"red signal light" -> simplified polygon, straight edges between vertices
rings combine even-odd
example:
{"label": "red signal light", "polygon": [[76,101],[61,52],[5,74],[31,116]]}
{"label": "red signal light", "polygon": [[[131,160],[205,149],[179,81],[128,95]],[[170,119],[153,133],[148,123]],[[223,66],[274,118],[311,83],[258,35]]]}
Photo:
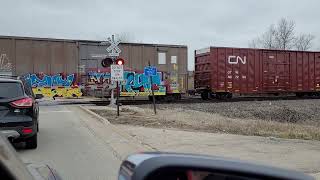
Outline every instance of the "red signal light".
{"label": "red signal light", "polygon": [[124,65],[124,59],[120,58],[116,60],[116,64],[119,65]]}

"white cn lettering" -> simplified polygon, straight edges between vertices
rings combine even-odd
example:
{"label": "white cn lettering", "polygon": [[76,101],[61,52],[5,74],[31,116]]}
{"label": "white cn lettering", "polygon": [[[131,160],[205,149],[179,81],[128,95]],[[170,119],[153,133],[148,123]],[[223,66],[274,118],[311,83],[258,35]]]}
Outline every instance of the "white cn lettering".
{"label": "white cn lettering", "polygon": [[242,64],[246,64],[246,57],[245,55],[242,59],[240,56],[229,56],[228,59],[228,63],[231,64],[238,64],[239,62],[239,60]]}

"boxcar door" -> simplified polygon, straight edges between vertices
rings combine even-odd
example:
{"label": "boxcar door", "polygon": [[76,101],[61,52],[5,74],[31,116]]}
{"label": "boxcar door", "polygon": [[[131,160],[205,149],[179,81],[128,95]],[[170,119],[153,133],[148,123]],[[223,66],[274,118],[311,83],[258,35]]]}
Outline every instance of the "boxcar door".
{"label": "boxcar door", "polygon": [[263,83],[264,91],[267,92],[281,92],[289,90],[290,89],[289,62],[289,53],[285,52],[275,51],[267,51],[263,52]]}

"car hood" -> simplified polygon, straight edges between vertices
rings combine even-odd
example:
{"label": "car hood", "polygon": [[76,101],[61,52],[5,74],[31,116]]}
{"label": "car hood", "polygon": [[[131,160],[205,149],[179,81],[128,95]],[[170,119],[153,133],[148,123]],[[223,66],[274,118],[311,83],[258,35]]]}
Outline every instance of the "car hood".
{"label": "car hood", "polygon": [[25,163],[29,172],[33,176],[35,180],[62,180],[59,174],[52,168],[48,165],[47,164],[31,163]]}

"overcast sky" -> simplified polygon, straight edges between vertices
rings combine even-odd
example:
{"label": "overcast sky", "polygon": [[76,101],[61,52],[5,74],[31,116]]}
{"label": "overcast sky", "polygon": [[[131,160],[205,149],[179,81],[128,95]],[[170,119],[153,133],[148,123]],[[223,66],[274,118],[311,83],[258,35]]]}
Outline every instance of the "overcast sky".
{"label": "overcast sky", "polygon": [[1,0],[0,22],[1,22],[0,34],[3,35],[44,37],[78,39],[103,40],[111,34],[115,33],[119,34],[123,33],[128,34],[131,40],[147,43],[176,44],[188,45],[189,54],[189,70],[193,70],[194,65],[193,60],[193,50],[210,46],[220,46],[247,47],[249,40],[254,38],[265,30],[270,24],[275,23],[282,17],[294,20],[296,23],[296,33],[310,33],[316,36],[314,43],[314,50],[320,50],[320,23],[319,19],[320,15],[320,0],[222,0],[218,1],[212,0],[160,0],[156,1],[152,0],[121,0],[115,1],[101,0]]}

